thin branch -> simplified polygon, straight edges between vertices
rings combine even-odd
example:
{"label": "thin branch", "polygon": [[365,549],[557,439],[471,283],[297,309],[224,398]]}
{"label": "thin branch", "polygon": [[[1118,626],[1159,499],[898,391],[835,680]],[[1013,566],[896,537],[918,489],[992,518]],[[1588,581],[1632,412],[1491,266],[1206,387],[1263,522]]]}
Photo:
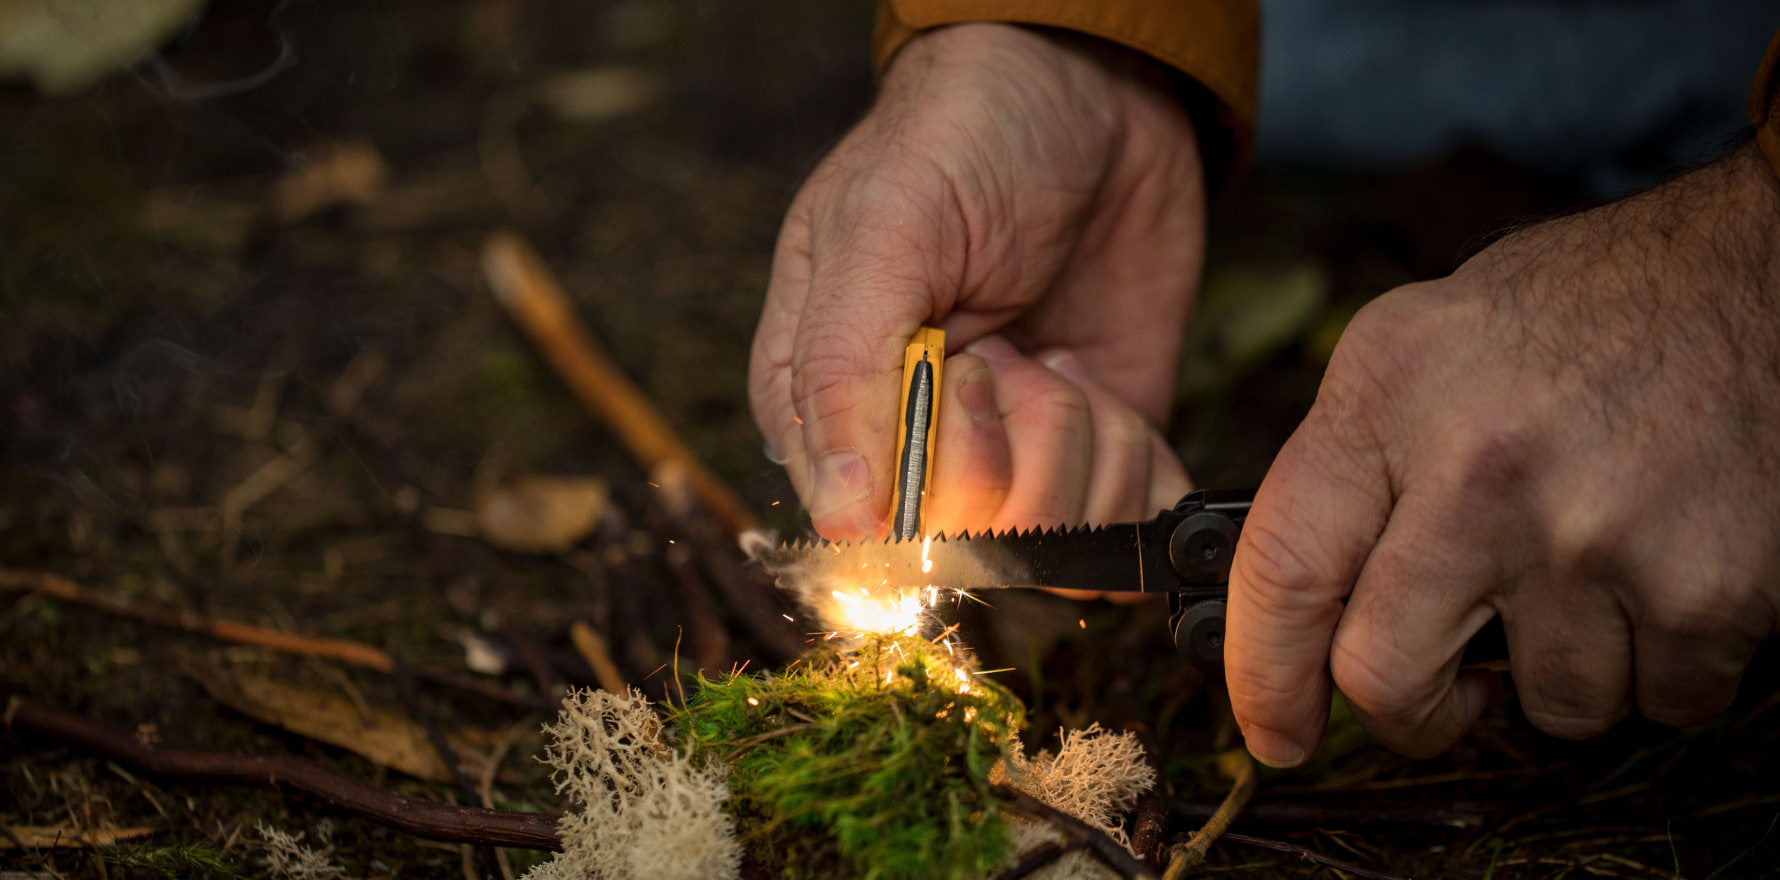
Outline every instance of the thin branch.
{"label": "thin branch", "polygon": [[1127,880],[1157,880],[1152,870],[1111,837],[1076,817],[1057,809],[1018,789],[1007,785],[994,785],[991,791],[1015,811],[1045,822],[1069,839],[1072,844],[1083,847],[1109,868]]}
{"label": "thin branch", "polygon": [[[161,627],[185,631],[239,644],[253,645],[288,654],[328,659],[389,674],[395,671],[395,662],[387,652],[367,644],[346,640],[305,636],[229,620],[136,605],[54,574],[0,569],[0,589],[27,589],[84,607]],[[553,705],[543,699],[518,694],[465,675],[423,666],[410,666],[415,677],[505,703],[533,709],[553,709]]]}
{"label": "thin branch", "polygon": [[585,621],[577,620],[571,624],[569,635],[576,651],[590,667],[600,687],[613,695],[625,695],[629,693],[629,689],[612,656],[604,638]]}
{"label": "thin branch", "polygon": [[10,695],[2,721],[9,727],[24,727],[88,748],[117,762],[160,775],[195,780],[286,786],[313,796],[356,815],[404,833],[431,840],[483,844],[559,852],[562,846],[556,835],[556,816],[450,805],[394,794],[310,761],[286,755],[244,755],[160,748],[146,745],[133,736],[20,696]]}
{"label": "thin branch", "polygon": [[1211,845],[1221,836],[1247,803],[1254,790],[1256,774],[1253,762],[1244,747],[1239,746],[1219,754],[1218,766],[1221,773],[1232,780],[1231,789],[1218,809],[1207,822],[1184,843],[1170,848],[1169,865],[1163,876],[1165,880],[1177,880],[1203,861]]}
{"label": "thin branch", "polygon": [[1024,853],[1018,861],[996,875],[992,880],[1021,880],[1035,872],[1056,862],[1064,856],[1080,847],[1073,845],[1066,848],[1054,842],[1048,841],[1036,846]]}
{"label": "thin branch", "polygon": [[559,284],[533,249],[516,232],[506,231],[489,236],[482,253],[485,276],[497,299],[589,410],[613,429],[635,457],[651,472],[669,462],[684,468],[687,479],[699,499],[735,534],[759,524],[739,498],[700,462],[657,409],[600,348],[584,324],[575,315]]}
{"label": "thin branch", "polygon": [[1259,847],[1294,855],[1304,860],[1329,867],[1340,872],[1368,880],[1407,880],[1407,878],[1382,873],[1287,842],[1258,837],[1227,831],[1222,837],[1230,842]]}

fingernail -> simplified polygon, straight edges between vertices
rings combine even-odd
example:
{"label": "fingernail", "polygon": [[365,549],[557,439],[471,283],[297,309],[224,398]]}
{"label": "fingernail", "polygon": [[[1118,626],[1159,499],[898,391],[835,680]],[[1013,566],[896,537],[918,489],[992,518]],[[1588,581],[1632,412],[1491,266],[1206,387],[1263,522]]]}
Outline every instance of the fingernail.
{"label": "fingernail", "polygon": [[966,376],[959,385],[957,392],[961,404],[974,423],[983,424],[999,421],[1000,415],[995,396],[991,372],[986,368],[978,368]]}
{"label": "fingernail", "polygon": [[870,473],[864,458],[856,451],[850,449],[830,453],[816,463],[814,473],[814,486],[809,506],[812,519],[826,518],[866,498],[870,493]]}
{"label": "fingernail", "polygon": [[992,363],[1003,362],[1018,357],[1019,353],[1015,347],[1005,339],[999,336],[991,335],[977,340],[965,347],[964,352],[980,357],[984,360]]}
{"label": "fingernail", "polygon": [[766,459],[774,464],[782,466],[788,463],[788,459],[779,453],[770,441],[764,441],[763,446],[763,452]]}
{"label": "fingernail", "polygon": [[1257,727],[1249,727],[1243,732],[1249,753],[1258,761],[1271,767],[1283,769],[1295,767],[1303,763],[1307,756],[1304,747],[1294,739],[1279,732]]}
{"label": "fingernail", "polygon": [[1072,352],[1064,350],[1056,350],[1040,356],[1041,363],[1053,372],[1079,383],[1088,381],[1092,378],[1080,358]]}

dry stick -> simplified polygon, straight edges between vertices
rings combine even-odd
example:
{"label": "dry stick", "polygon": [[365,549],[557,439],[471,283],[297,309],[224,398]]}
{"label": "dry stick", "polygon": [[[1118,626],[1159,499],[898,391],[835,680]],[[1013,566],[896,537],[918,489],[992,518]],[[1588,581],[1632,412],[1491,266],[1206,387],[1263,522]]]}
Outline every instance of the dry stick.
{"label": "dry stick", "polygon": [[1304,860],[1329,867],[1338,871],[1369,880],[1406,880],[1402,877],[1377,872],[1343,860],[1328,856],[1295,844],[1232,832],[1227,832],[1222,836],[1229,841],[1263,848],[1294,855]]}
{"label": "dry stick", "polygon": [[735,534],[758,526],[757,521],[736,495],[701,464],[652,403],[624,375],[596,343],[584,324],[577,319],[560,287],[535,252],[516,232],[504,231],[490,235],[483,248],[483,271],[498,300],[592,413],[612,427],[632,453],[650,471],[672,461],[684,467],[691,486],[703,504]]}
{"label": "dry stick", "polygon": [[683,468],[668,465],[651,474],[662,489],[663,506],[671,516],[676,535],[692,546],[703,570],[707,572],[731,610],[753,638],[758,647],[776,666],[804,654],[804,644],[798,628],[782,615],[784,594],[773,585],[771,577],[747,561],[731,537],[721,534],[693,494]]}
{"label": "dry stick", "polygon": [[677,544],[668,544],[662,555],[663,561],[680,587],[680,609],[684,615],[686,629],[694,648],[694,661],[700,670],[719,670],[733,656],[728,631],[718,614],[707,587],[692,559],[690,548]]}
{"label": "dry stick", "polygon": [[[478,791],[474,783],[463,769],[459,757],[432,716],[422,704],[412,671],[399,654],[392,650],[391,655],[398,692],[410,715],[421,727],[440,760],[450,771],[461,793],[473,804],[478,801]],[[480,845],[473,847],[465,843],[464,857],[466,865],[478,860],[486,868],[499,868],[499,860],[493,848]]]}
{"label": "dry stick", "polygon": [[992,880],[1022,880],[1038,870],[1054,863],[1070,852],[1080,847],[1074,846],[1066,848],[1054,842],[1048,841],[1036,846],[1024,853],[1018,861],[996,875]]}
{"label": "dry stick", "polygon": [[1007,785],[993,785],[992,792],[1015,811],[1045,822],[1069,839],[1072,844],[1083,847],[1106,866],[1127,880],[1157,880],[1152,870],[1111,837],[1076,817],[1057,809],[1018,789]]}
{"label": "dry stick", "polygon": [[1232,788],[1217,811],[1187,842],[1170,848],[1170,861],[1162,880],[1177,880],[1203,861],[1213,842],[1226,831],[1229,825],[1246,804],[1254,790],[1256,775],[1254,765],[1245,748],[1240,746],[1221,753],[1218,759],[1219,772],[1232,780]]}
{"label": "dry stick", "polygon": [[369,785],[325,766],[289,755],[245,755],[159,748],[145,745],[134,736],[50,707],[16,694],[7,700],[3,721],[8,726],[23,726],[88,748],[118,762],[160,775],[196,780],[233,782],[289,787],[321,799],[358,816],[414,836],[437,841],[475,843],[560,852],[555,816],[540,814],[449,805],[400,795]]}
{"label": "dry stick", "polygon": [[[204,635],[225,641],[263,647],[283,653],[328,659],[391,674],[396,670],[393,658],[385,651],[362,643],[338,639],[310,637],[228,620],[140,606],[91,589],[59,575],[0,569],[0,589],[26,589],[69,602],[153,625]],[[410,670],[419,678],[502,702],[533,709],[552,709],[552,705],[541,699],[518,694],[455,672],[412,665]]]}
{"label": "dry stick", "polygon": [[585,621],[577,620],[570,625],[570,637],[575,649],[588,664],[601,688],[615,695],[628,694],[628,687],[616,664],[604,639]]}

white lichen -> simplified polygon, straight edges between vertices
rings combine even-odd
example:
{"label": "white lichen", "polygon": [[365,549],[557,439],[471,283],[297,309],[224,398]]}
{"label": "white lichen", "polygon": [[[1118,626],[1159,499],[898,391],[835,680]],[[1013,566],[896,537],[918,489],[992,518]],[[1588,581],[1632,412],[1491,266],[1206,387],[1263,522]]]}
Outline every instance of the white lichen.
{"label": "white lichen", "polygon": [[334,848],[331,839],[331,825],[318,826],[318,844],[312,847],[304,843],[304,832],[289,833],[262,823],[255,824],[267,847],[265,858],[269,874],[287,880],[343,880],[347,874],[343,868],[333,864]]}
{"label": "white lichen", "polygon": [[[1134,733],[1106,731],[1096,723],[1082,730],[1061,732],[1061,742],[1055,755],[1045,749],[1026,759],[1017,744],[1010,751],[1011,756],[993,775],[1032,794],[1042,802],[1101,830],[1130,850],[1130,842],[1123,825],[1124,816],[1134,808],[1139,797],[1156,783],[1155,776]],[[1076,851],[1029,876],[1046,880],[1083,880],[1116,876],[1085,852]],[[1016,816],[1009,816],[1010,864],[1025,852],[1045,842],[1065,843],[1064,837],[1050,825]]]}
{"label": "white lichen", "polygon": [[573,880],[641,877],[694,880],[739,877],[741,849],[735,838],[733,820],[720,808],[729,795],[724,768],[713,763],[697,767],[664,739],[661,719],[642,694],[634,689],[621,696],[598,690],[582,690],[568,695],[556,723],[544,727],[551,741],[542,760],[552,767],[556,789],[578,806],[562,818],[557,828],[565,851],[526,874],[527,880]]}

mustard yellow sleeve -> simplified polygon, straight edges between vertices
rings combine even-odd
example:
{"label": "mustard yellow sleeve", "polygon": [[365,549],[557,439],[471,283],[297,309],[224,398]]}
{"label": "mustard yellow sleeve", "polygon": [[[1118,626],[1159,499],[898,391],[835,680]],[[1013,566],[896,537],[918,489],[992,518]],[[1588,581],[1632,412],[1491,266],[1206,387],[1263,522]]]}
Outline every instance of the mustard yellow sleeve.
{"label": "mustard yellow sleeve", "polygon": [[1767,48],[1766,54],[1752,83],[1748,99],[1748,112],[1750,121],[1755,127],[1757,142],[1776,174],[1780,176],[1780,31],[1776,31]]}
{"label": "mustard yellow sleeve", "polygon": [[1256,0],[969,0],[881,0],[873,40],[873,62],[880,74],[897,50],[922,30],[950,24],[978,21],[996,21],[1055,27],[1098,36],[1144,53],[1172,67],[1202,86],[1211,99],[1209,113],[1196,114],[1208,172],[1214,186],[1223,183],[1245,164],[1252,141],[1256,114],[1259,68],[1259,12]]}

